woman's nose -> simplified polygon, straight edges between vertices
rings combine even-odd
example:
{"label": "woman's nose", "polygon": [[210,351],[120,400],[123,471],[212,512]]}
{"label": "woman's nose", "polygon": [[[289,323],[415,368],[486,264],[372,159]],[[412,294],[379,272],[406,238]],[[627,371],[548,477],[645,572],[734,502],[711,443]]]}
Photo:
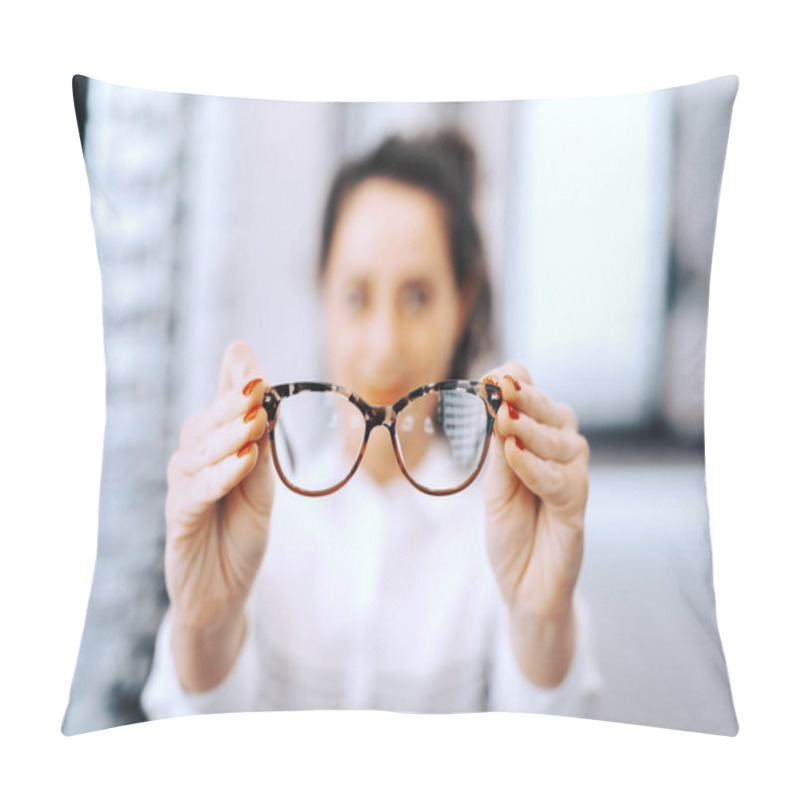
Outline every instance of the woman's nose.
{"label": "woman's nose", "polygon": [[367,333],[368,339],[365,343],[365,348],[370,354],[373,367],[385,369],[400,357],[402,350],[402,331],[400,322],[394,313],[386,309],[378,309],[373,316]]}

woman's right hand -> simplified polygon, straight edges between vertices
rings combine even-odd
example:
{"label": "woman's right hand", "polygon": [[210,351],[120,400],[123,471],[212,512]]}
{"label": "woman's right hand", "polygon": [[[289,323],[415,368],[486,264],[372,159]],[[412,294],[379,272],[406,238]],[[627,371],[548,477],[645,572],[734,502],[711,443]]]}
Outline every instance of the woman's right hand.
{"label": "woman's right hand", "polygon": [[266,549],[274,491],[274,477],[270,466],[266,411],[262,408],[265,386],[257,356],[246,342],[237,341],[228,346],[223,358],[218,393],[209,407],[187,420],[181,431],[177,450],[170,459],[167,480],[165,578],[170,601],[172,629],[172,654],[181,684],[189,691],[204,691],[221,682],[234,662],[245,634],[244,605]]}

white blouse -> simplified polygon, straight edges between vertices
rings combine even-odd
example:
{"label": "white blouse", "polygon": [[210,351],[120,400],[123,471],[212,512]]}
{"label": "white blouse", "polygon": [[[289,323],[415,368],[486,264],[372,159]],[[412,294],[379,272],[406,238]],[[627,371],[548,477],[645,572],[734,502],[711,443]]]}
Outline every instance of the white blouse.
{"label": "white blouse", "polygon": [[150,719],[205,713],[262,710],[374,709],[413,712],[525,711],[592,718],[592,703],[600,687],[588,609],[580,596],[576,596],[577,638],[573,661],[561,685],[541,690],[523,677],[511,652],[506,610],[485,552],[481,480],[459,494],[443,497],[426,496],[401,478],[381,488],[362,469],[344,488],[327,497],[309,498],[292,493],[278,479],[267,550],[247,605],[247,634],[236,663],[220,685],[204,693],[187,693],[180,685],[170,654],[170,620],[167,612],[158,633],[152,670],[142,695],[142,707]]}

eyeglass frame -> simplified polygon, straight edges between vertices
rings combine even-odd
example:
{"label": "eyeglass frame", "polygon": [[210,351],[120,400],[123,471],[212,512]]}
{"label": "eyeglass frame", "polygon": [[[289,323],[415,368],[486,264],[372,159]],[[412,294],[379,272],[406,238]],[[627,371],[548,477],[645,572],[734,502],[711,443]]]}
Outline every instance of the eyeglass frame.
{"label": "eyeglass frame", "polygon": [[[362,461],[370,434],[376,428],[383,426],[389,430],[393,451],[401,472],[416,489],[428,495],[443,496],[454,494],[468,487],[477,477],[483,468],[489,449],[494,422],[502,401],[502,395],[499,387],[491,383],[474,380],[446,380],[426,384],[411,391],[391,405],[371,405],[357,394],[339,385],[325,382],[297,382],[281,384],[267,388],[262,404],[267,414],[270,445],[276,470],[283,483],[294,492],[309,497],[326,496],[339,490],[352,478]],[[480,397],[487,408],[487,422],[483,449],[478,463],[469,478],[453,489],[433,490],[420,484],[412,478],[404,463],[396,432],[397,417],[411,402],[433,391],[460,391]],[[348,475],[332,487],[324,490],[308,490],[298,487],[289,480],[280,465],[275,438],[275,431],[281,401],[305,391],[333,392],[343,396],[360,410],[365,422],[364,434],[359,453]]]}

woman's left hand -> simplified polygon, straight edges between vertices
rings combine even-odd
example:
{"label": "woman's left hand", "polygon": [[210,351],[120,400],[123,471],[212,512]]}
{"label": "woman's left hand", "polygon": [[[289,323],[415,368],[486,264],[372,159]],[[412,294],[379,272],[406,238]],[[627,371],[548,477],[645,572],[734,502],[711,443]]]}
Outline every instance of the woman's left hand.
{"label": "woman's left hand", "polygon": [[520,363],[508,362],[483,378],[500,386],[503,398],[494,426],[494,436],[484,485],[488,555],[502,593],[514,620],[536,620],[540,622],[572,619],[572,599],[583,556],[584,520],[588,494],[589,445],[579,432],[576,416],[568,406],[554,402],[534,385],[526,369]]}

